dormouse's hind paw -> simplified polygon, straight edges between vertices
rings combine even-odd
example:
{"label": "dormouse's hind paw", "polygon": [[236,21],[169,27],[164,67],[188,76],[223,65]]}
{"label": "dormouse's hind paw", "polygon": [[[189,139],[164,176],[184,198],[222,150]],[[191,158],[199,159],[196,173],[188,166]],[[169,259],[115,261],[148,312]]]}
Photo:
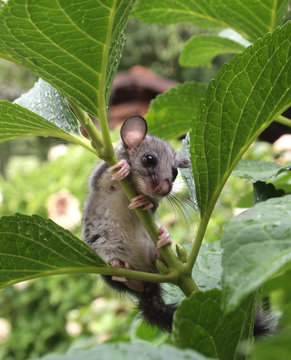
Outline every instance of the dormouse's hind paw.
{"label": "dormouse's hind paw", "polygon": [[119,169],[119,170],[112,174],[112,180],[120,181],[128,176],[131,170],[131,168],[129,164],[126,160],[123,159],[116,164],[112,166],[107,170],[112,171],[115,169]]}
{"label": "dormouse's hind paw", "polygon": [[142,210],[147,210],[153,207],[154,205],[146,195],[139,195],[131,199],[131,201],[128,207],[131,210],[140,207],[142,207]]}
{"label": "dormouse's hind paw", "polygon": [[[135,291],[139,292],[143,292],[144,290],[144,285],[143,281],[127,278],[123,276],[112,276],[112,280],[114,281],[118,281],[123,283],[129,288]],[[113,258],[109,263],[110,265],[114,267],[118,267],[123,268],[130,269],[130,266],[128,262],[123,262],[120,260],[116,258]]]}
{"label": "dormouse's hind paw", "polygon": [[115,258],[111,260],[110,259],[109,263],[112,267],[125,268],[126,268],[126,267],[125,263],[120,260],[116,258]]}

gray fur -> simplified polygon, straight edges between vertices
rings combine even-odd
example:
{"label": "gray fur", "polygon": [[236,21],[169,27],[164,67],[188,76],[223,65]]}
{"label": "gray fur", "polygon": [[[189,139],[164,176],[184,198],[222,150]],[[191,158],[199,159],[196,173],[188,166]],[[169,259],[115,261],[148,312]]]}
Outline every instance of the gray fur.
{"label": "gray fur", "polygon": [[[133,210],[128,209],[129,202],[118,182],[111,179],[112,175],[105,162],[101,162],[92,173],[90,180],[90,189],[83,216],[83,240],[89,245],[108,263],[115,258],[130,264],[131,269],[150,272],[155,272],[155,258],[156,250],[152,241]],[[147,189],[162,180],[167,179],[171,191],[173,179],[173,168],[190,166],[189,161],[181,156],[165,141],[153,136],[142,134],[140,143],[129,149],[124,142],[117,148],[116,153],[119,160],[126,159],[131,166],[129,177],[139,194],[149,195]],[[144,166],[141,159],[146,154],[154,155],[159,161],[154,168]],[[126,137],[126,132],[130,130],[131,126],[125,126],[122,134]],[[156,204],[161,196],[152,195]],[[137,116],[137,121],[146,121],[142,118]],[[146,127],[141,126],[142,131],[146,131]],[[132,116],[129,121],[134,122]]]}
{"label": "gray fur", "polygon": [[[89,195],[85,205],[83,217],[83,239],[89,245],[108,263],[115,258],[131,264],[132,269],[151,272],[154,271],[154,260],[155,249],[154,245],[141,224],[134,211],[128,209],[129,202],[118,182],[111,180],[112,173],[108,171],[107,167],[103,161],[94,171],[91,177]],[[90,239],[97,238],[94,242]]]}

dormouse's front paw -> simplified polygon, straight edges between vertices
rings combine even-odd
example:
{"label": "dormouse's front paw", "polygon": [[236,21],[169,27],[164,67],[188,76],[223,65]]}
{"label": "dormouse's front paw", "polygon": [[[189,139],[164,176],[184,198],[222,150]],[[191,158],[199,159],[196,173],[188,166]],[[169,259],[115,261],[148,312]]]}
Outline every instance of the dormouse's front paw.
{"label": "dormouse's front paw", "polygon": [[131,168],[129,164],[126,160],[123,159],[116,164],[112,166],[107,170],[112,171],[115,169],[119,169],[119,170],[112,174],[112,180],[120,181],[128,176],[131,170]]}
{"label": "dormouse's front paw", "polygon": [[159,233],[157,245],[157,248],[160,248],[166,245],[171,245],[172,243],[172,239],[166,228],[163,226],[162,225],[159,229]]}
{"label": "dormouse's front paw", "polygon": [[154,205],[146,195],[139,195],[131,199],[131,201],[128,207],[131,210],[140,207],[142,207],[142,210],[147,210],[153,207]]}

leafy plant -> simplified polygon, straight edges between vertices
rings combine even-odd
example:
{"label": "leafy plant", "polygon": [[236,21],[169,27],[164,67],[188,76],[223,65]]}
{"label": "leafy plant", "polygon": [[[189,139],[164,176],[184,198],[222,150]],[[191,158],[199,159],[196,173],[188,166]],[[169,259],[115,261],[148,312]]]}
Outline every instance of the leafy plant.
{"label": "leafy plant", "polygon": [[[177,249],[178,256],[168,247],[160,250],[168,266],[165,273],[154,274],[109,267],[97,254],[71,234],[49,220],[18,214],[0,219],[1,288],[26,279],[62,273],[95,273],[120,276],[155,282],[169,282],[178,286],[187,298],[181,304],[175,315],[173,327],[172,344],[182,348],[190,348],[202,354],[184,350],[184,355],[194,359],[202,359],[206,356],[223,360],[245,358],[250,355],[240,350],[241,340],[252,343],[253,319],[257,289],[268,284],[270,293],[275,287],[273,278],[286,275],[290,269],[290,242],[291,236],[290,213],[291,195],[278,196],[258,204],[229,223],[220,243],[211,248],[201,246],[213,209],[226,182],[237,163],[258,135],[275,119],[290,125],[290,121],[279,115],[291,105],[290,74],[290,46],[291,22],[275,29],[286,15],[289,1],[259,3],[251,1],[182,1],[149,0],[138,2],[133,14],[142,20],[163,23],[192,22],[200,26],[213,28],[230,27],[253,43],[221,68],[217,76],[207,87],[193,83],[185,83],[159,96],[152,103],[147,117],[151,131],[168,139],[190,131],[190,135],[184,143],[184,150],[191,155],[192,171],[184,172],[191,196],[199,211],[199,222],[196,235],[188,255],[182,247]],[[79,3],[62,0],[9,0],[0,11],[0,55],[26,68],[42,78],[29,93],[18,99],[16,103],[0,101],[0,141],[30,135],[53,136],[77,143],[111,165],[117,162],[111,140],[106,115],[111,86],[119,61],[124,40],[123,31],[134,4],[133,0],[109,0],[105,1],[85,0]],[[114,356],[116,351],[140,351],[143,346],[150,357],[163,356],[147,344],[133,347],[129,344],[101,346],[78,352],[73,356],[90,358],[100,351]],[[230,46],[232,52],[242,50],[239,45],[219,40],[214,52],[209,46],[211,39],[199,38],[185,46],[181,60],[201,48],[203,42],[207,49],[207,59],[220,52],[221,44]],[[154,242],[157,242],[157,226],[149,213],[137,210],[137,214]],[[131,198],[137,193],[127,179],[120,182],[127,196]],[[249,178],[266,182],[266,170],[263,164],[263,177],[251,168]],[[80,135],[75,116],[89,135],[90,141]],[[164,345],[164,355],[182,352]],[[95,127],[88,114],[98,119],[100,130]],[[177,290],[168,291],[168,297],[177,297]],[[255,352],[259,360],[264,352],[259,347]],[[278,343],[288,344],[283,336],[278,335]],[[220,244],[224,251],[221,257]]]}

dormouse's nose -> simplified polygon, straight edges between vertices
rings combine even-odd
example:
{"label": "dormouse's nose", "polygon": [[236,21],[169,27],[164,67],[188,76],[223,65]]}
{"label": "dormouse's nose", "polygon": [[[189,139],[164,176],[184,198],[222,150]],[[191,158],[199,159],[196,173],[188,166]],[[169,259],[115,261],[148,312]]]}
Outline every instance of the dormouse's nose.
{"label": "dormouse's nose", "polygon": [[169,180],[165,179],[166,180],[161,180],[158,185],[154,188],[154,190],[157,195],[164,196],[166,195],[170,192],[171,188]]}

